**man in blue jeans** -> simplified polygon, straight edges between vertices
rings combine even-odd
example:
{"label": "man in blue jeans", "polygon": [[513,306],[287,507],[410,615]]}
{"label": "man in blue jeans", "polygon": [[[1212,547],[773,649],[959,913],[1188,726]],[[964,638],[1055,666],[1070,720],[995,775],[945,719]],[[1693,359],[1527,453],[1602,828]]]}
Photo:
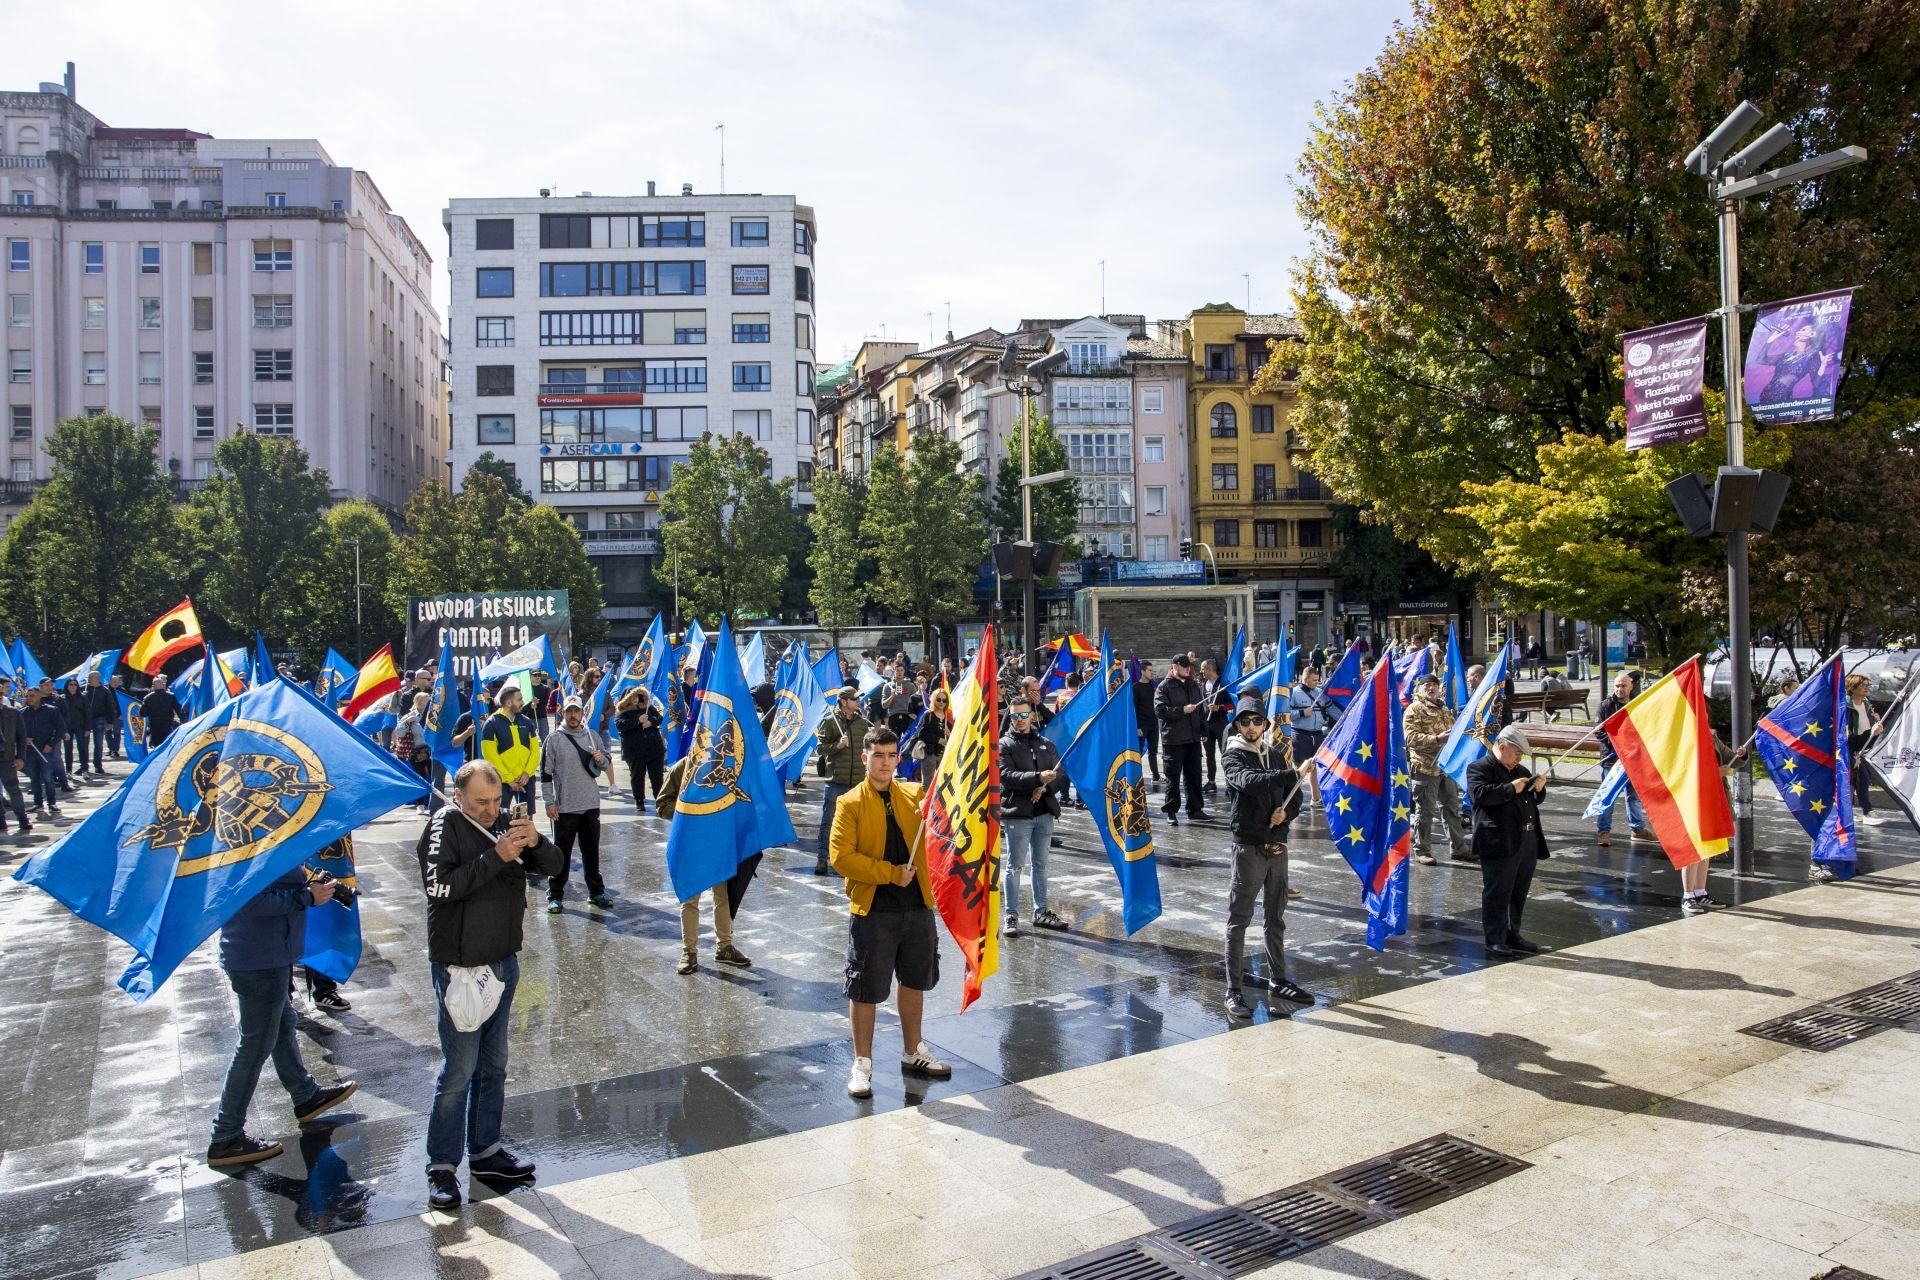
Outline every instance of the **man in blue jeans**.
{"label": "man in blue jeans", "polygon": [[62,708],[47,700],[41,689],[29,686],[26,690],[26,705],[21,717],[27,750],[23,758],[29,776],[35,816],[60,818],[58,764],[60,757],[59,744],[66,732],[66,719]]}
{"label": "man in blue jeans", "polygon": [[[103,773],[104,758],[110,726],[118,723],[119,716],[118,703],[112,692],[102,682],[98,670],[89,672],[83,692],[90,731],[91,769],[96,776]],[[88,742],[81,742],[82,765],[85,765]]]}
{"label": "man in blue jeans", "polygon": [[1001,785],[1001,818],[1005,844],[1003,867],[1005,937],[1018,936],[1022,867],[1032,870],[1033,926],[1062,932],[1070,926],[1049,907],[1047,869],[1052,834],[1061,810],[1060,798],[1067,782],[1056,745],[1040,734],[1035,724],[1035,710],[1027,694],[1017,695],[1008,703],[1009,731],[1000,739]]}
{"label": "man in blue jeans", "polygon": [[[427,899],[429,956],[438,1009],[438,1032],[443,1059],[430,1116],[427,1137],[429,1203],[435,1210],[452,1210],[462,1202],[457,1173],[463,1156],[474,1178],[509,1183],[531,1180],[536,1168],[504,1148],[501,1134],[507,1072],[511,1007],[518,976],[528,874],[556,876],[565,872],[566,858],[552,842],[538,834],[525,808],[502,814],[500,773],[490,762],[471,760],[454,773],[455,805],[437,810],[429,819],[416,848]],[[456,969],[484,969],[499,992],[497,1005],[477,1028],[457,1028],[446,1001]]]}
{"label": "man in blue jeans", "polygon": [[[1614,678],[1611,694],[1599,704],[1595,720],[1595,732],[1602,749],[1600,766],[1603,776],[1618,760],[1617,752],[1604,730],[1598,727],[1627,704],[1635,695],[1635,681],[1631,674],[1623,672]],[[1648,825],[1648,817],[1630,782],[1623,792],[1626,804],[1632,838],[1648,842],[1655,838]],[[1610,846],[1613,810],[1610,804],[1596,819],[1597,841],[1599,846]]]}
{"label": "man in blue jeans", "polygon": [[238,1002],[239,1042],[229,1066],[207,1153],[207,1164],[215,1167],[262,1162],[282,1153],[280,1142],[259,1140],[245,1133],[246,1116],[263,1066],[269,1057],[293,1104],[296,1121],[303,1127],[351,1096],[358,1086],[352,1080],[332,1087],[320,1087],[303,1064],[296,1036],[296,1017],[291,1000],[292,968],[304,951],[307,908],[331,900],[334,886],[330,879],[310,882],[303,867],[295,867],[252,898],[220,930],[219,959]]}

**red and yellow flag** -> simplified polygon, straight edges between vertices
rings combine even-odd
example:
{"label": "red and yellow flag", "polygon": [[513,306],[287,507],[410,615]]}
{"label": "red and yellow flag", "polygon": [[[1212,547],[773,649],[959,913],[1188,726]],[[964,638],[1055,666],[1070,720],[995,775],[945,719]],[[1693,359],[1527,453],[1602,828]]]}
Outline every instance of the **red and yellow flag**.
{"label": "red and yellow flag", "polygon": [[1733,832],[1733,820],[1708,719],[1699,660],[1696,656],[1647,688],[1603,724],[1665,852],[1675,867],[1684,867],[1726,851]]}
{"label": "red and yellow flag", "polygon": [[961,1008],[963,1012],[980,994],[984,980],[997,971],[1001,895],[1000,857],[997,666],[990,629],[950,701],[953,724],[941,762],[927,785],[923,801],[921,832],[935,907],[962,954],[966,969]]}
{"label": "red and yellow flag", "polygon": [[400,688],[401,681],[390,651],[390,645],[385,645],[359,669],[353,692],[342,712],[343,717],[350,725],[362,711]]}
{"label": "red and yellow flag", "polygon": [[150,675],[156,673],[174,656],[190,651],[203,643],[200,626],[189,598],[156,619],[127,650],[125,661],[133,669]]}

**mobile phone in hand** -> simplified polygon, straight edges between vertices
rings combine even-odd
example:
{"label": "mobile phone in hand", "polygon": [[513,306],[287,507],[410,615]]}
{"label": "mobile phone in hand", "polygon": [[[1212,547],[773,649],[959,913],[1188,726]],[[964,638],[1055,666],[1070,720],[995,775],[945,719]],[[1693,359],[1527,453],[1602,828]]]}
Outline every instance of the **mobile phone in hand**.
{"label": "mobile phone in hand", "polygon": [[527,820],[530,816],[530,808],[527,802],[517,802],[511,807],[510,816],[512,820]]}

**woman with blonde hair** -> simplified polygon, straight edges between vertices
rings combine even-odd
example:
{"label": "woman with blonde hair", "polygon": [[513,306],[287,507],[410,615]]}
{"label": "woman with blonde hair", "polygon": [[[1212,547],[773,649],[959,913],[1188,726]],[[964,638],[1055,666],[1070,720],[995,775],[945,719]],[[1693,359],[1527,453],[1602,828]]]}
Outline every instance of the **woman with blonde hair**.
{"label": "woman with blonde hair", "polygon": [[620,740],[622,756],[630,772],[632,790],[638,814],[646,811],[646,786],[650,781],[657,809],[662,787],[665,747],[661,730],[662,714],[647,688],[642,686],[632,689],[621,698],[616,707],[616,725]]}

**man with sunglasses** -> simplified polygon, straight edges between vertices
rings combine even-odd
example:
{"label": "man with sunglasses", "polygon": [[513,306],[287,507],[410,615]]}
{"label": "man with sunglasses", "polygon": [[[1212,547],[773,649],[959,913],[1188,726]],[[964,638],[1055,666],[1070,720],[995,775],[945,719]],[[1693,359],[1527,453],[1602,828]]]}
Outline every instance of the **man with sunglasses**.
{"label": "man with sunglasses", "polygon": [[1031,701],[1022,693],[1009,703],[1009,728],[998,744],[1001,764],[1001,816],[1006,850],[1003,866],[1005,937],[1017,936],[1020,901],[1020,877],[1023,867],[1031,870],[1034,927],[1062,932],[1070,926],[1049,908],[1047,871],[1050,847],[1066,777],[1056,746],[1040,733]]}
{"label": "man with sunglasses", "polygon": [[1251,922],[1256,898],[1264,899],[1265,948],[1268,962],[1267,987],[1272,997],[1295,1004],[1313,1004],[1314,996],[1288,979],[1283,956],[1284,908],[1289,895],[1287,840],[1291,822],[1300,809],[1300,783],[1284,744],[1270,741],[1263,696],[1257,692],[1242,694],[1223,756],[1233,849],[1225,955],[1227,985],[1226,1010],[1231,1019],[1246,1020],[1253,1014],[1242,994],[1245,932]]}

